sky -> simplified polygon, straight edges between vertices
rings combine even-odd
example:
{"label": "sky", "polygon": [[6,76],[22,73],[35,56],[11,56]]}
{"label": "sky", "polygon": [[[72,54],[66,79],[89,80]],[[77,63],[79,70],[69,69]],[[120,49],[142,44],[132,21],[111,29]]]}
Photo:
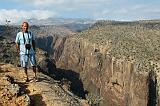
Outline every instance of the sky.
{"label": "sky", "polygon": [[125,21],[145,20],[156,19],[160,19],[160,0],[0,0],[0,24],[4,24],[6,20],[10,20],[12,24],[23,20],[30,19],[34,18],[40,20],[40,19],[55,18],[86,18],[99,20],[100,19],[110,20]]}

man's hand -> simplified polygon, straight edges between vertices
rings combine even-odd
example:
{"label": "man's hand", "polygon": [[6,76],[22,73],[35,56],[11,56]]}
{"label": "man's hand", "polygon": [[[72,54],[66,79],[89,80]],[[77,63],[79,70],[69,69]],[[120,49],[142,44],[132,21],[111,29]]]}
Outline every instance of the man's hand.
{"label": "man's hand", "polygon": [[17,48],[17,53],[20,54],[20,50],[18,49]]}
{"label": "man's hand", "polygon": [[16,47],[18,55],[20,52],[20,44],[16,43]]}

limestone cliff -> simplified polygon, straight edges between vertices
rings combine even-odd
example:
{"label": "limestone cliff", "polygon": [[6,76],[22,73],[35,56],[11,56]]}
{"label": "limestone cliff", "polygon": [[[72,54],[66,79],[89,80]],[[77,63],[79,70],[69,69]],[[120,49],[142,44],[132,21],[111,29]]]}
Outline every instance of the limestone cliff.
{"label": "limestone cliff", "polygon": [[63,68],[67,70],[72,70],[80,74],[80,78],[86,91],[86,97],[90,102],[90,104],[98,105],[103,106],[143,106],[158,105],[159,85],[159,68],[160,60],[159,62],[160,50],[160,43],[159,41],[160,37],[160,33],[158,29],[153,29],[147,28],[143,26],[137,25],[130,25],[112,25],[96,26],[89,30],[80,33],[74,36],[68,38],[64,44],[64,49],[56,64],[58,68]]}

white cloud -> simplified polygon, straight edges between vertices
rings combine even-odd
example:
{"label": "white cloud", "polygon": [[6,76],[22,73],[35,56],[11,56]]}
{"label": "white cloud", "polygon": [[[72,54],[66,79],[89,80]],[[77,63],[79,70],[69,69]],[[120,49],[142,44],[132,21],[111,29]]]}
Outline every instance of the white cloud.
{"label": "white cloud", "polygon": [[45,10],[36,10],[26,11],[22,10],[10,9],[11,10],[4,9],[0,9],[0,24],[5,24],[6,19],[7,20],[10,20],[12,24],[13,23],[16,23],[20,21],[33,18],[40,19],[45,19],[47,18],[56,16],[57,14],[51,11]]}
{"label": "white cloud", "polygon": [[[71,9],[72,7],[72,11],[74,9],[80,9],[84,7],[88,7],[93,8],[91,7],[104,4],[108,4],[112,2],[113,1],[115,0],[25,0],[27,1],[21,0],[13,0],[12,1],[12,2],[22,3],[26,5],[27,4],[33,6],[35,6],[35,8],[40,9],[38,8],[42,9],[47,8],[48,10],[48,8],[52,9],[56,8],[69,9],[67,8]],[[10,2],[11,0],[7,0]]]}
{"label": "white cloud", "polygon": [[98,11],[94,12],[94,15],[95,19],[102,19],[115,20],[128,21],[137,20],[148,19],[146,20],[151,19],[156,19],[160,18],[160,8],[156,6],[150,5],[146,4],[148,5],[142,4],[143,5],[137,4],[139,5],[134,5],[122,6],[118,6],[120,7],[116,8],[117,7],[109,9],[107,8],[101,11]]}
{"label": "white cloud", "polygon": [[64,0],[33,0],[34,5],[39,6],[47,6],[57,4],[62,4],[66,1]]}
{"label": "white cloud", "polygon": [[66,4],[88,4],[88,5],[92,4],[96,4],[107,3],[111,1],[112,0],[33,0],[34,4],[44,6],[48,5],[46,6],[53,5],[57,4],[55,5],[60,4],[61,6],[61,4],[65,5]]}

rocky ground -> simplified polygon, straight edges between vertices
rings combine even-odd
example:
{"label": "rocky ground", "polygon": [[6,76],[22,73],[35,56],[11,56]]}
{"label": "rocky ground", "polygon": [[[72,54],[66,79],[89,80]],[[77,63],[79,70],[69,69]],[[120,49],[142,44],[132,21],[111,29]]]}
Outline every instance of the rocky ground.
{"label": "rocky ground", "polygon": [[30,82],[25,82],[25,75],[22,68],[16,67],[14,65],[8,64],[0,64],[0,105],[3,106],[88,106],[88,105],[87,101],[79,98],[69,91],[69,85],[66,84],[59,81],[54,80],[46,75],[45,75],[40,72],[38,72],[38,81],[36,82],[33,80],[34,74],[31,69],[28,70],[29,74]]}

